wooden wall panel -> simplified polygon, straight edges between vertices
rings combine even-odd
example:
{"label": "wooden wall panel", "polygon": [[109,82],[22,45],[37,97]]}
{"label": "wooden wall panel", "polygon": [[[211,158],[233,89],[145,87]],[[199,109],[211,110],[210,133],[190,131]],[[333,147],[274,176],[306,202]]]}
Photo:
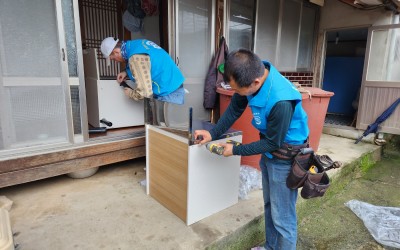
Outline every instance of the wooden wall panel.
{"label": "wooden wall panel", "polygon": [[149,167],[147,171],[150,171],[149,186],[149,194],[157,200],[184,221],[186,221],[187,215],[187,197],[188,175],[188,144],[165,135],[151,129],[148,129],[148,143],[149,153],[148,155]]}
{"label": "wooden wall panel", "polygon": [[[366,86],[363,93],[363,97],[359,106],[363,107],[358,115],[357,129],[367,129],[368,125],[372,123],[395,101],[400,97],[400,88],[382,87],[372,87]],[[379,132],[382,132],[396,134],[400,134],[400,106],[398,106],[394,112],[386,121],[382,123]]]}

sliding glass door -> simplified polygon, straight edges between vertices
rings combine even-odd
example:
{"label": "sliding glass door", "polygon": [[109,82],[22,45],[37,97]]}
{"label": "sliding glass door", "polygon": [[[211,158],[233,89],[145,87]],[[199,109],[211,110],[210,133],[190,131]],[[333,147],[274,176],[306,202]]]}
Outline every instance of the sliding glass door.
{"label": "sliding glass door", "polygon": [[66,144],[72,141],[72,128],[69,89],[67,78],[68,74],[64,35],[62,21],[61,1],[49,0],[22,0],[18,1],[0,0],[0,155],[15,151],[28,151],[38,147],[53,147],[57,144]]}

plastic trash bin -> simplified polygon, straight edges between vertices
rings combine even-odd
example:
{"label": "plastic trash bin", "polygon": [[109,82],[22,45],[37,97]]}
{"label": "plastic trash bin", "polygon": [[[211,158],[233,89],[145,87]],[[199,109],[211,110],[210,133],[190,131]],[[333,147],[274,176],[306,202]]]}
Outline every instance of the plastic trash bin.
{"label": "plastic trash bin", "polygon": [[[309,138],[311,147],[316,151],[318,150],[319,142],[321,137],[328,106],[329,105],[330,97],[335,93],[322,90],[323,89],[312,87],[304,87],[305,90],[309,91],[311,95],[311,100],[309,97],[308,93],[302,93],[302,105],[308,116],[308,124],[310,131]],[[241,117],[233,124],[232,128],[243,132],[243,143],[246,144],[259,140],[259,131],[253,127],[251,123],[252,117],[251,109],[248,106]],[[220,114],[224,113],[228,106],[235,91],[218,88],[216,92],[220,94]],[[241,165],[247,165],[259,169],[259,161],[261,157],[260,155],[256,155],[252,156],[241,156]]]}
{"label": "plastic trash bin", "polygon": [[302,105],[308,116],[308,124],[310,131],[309,137],[310,145],[314,150],[316,152],[319,146],[319,142],[321,137],[325,119],[330,99],[335,93],[326,91],[319,88],[311,87],[304,87],[305,90],[309,91],[311,95],[311,100],[308,93],[302,93]]}
{"label": "plastic trash bin", "polygon": [[[232,126],[232,128],[237,130],[242,131],[242,137],[243,135],[242,142],[243,144],[247,144],[259,140],[259,131],[253,127],[251,123],[252,117],[253,119],[251,110],[248,106],[242,115]],[[220,94],[219,98],[220,102],[220,112],[221,116],[224,113],[228,106],[234,93],[236,93],[232,90],[226,90],[219,87],[216,91]],[[262,155],[255,155],[253,156],[241,156],[241,165],[245,165],[259,169],[259,162]]]}

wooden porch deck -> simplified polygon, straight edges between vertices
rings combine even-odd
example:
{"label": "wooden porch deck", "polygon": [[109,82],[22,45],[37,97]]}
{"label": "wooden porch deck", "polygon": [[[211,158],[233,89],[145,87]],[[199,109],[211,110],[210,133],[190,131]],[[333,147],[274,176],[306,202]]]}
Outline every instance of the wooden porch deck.
{"label": "wooden porch deck", "polygon": [[0,188],[38,180],[82,170],[101,166],[145,156],[145,128],[142,126],[132,128],[115,130],[110,130],[105,134],[100,134],[90,135],[90,140],[84,143],[79,144],[75,144],[70,147],[61,149],[46,153],[40,152],[26,156],[16,157],[4,160],[0,160]]}

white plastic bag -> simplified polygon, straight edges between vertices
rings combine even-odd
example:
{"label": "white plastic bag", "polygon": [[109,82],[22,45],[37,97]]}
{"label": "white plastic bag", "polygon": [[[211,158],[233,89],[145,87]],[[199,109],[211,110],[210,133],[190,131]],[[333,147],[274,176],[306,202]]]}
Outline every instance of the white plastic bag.
{"label": "white plastic bag", "polygon": [[364,223],[364,224],[375,240],[381,244],[384,245],[397,248],[400,248],[400,208],[394,207],[388,207],[376,206],[363,202],[356,200],[350,200],[344,204],[351,209]]}
{"label": "white plastic bag", "polygon": [[239,198],[243,200],[248,198],[248,193],[252,190],[257,189],[261,189],[262,187],[261,178],[261,172],[255,168],[243,165],[241,166],[240,167],[240,173],[239,194]]}

